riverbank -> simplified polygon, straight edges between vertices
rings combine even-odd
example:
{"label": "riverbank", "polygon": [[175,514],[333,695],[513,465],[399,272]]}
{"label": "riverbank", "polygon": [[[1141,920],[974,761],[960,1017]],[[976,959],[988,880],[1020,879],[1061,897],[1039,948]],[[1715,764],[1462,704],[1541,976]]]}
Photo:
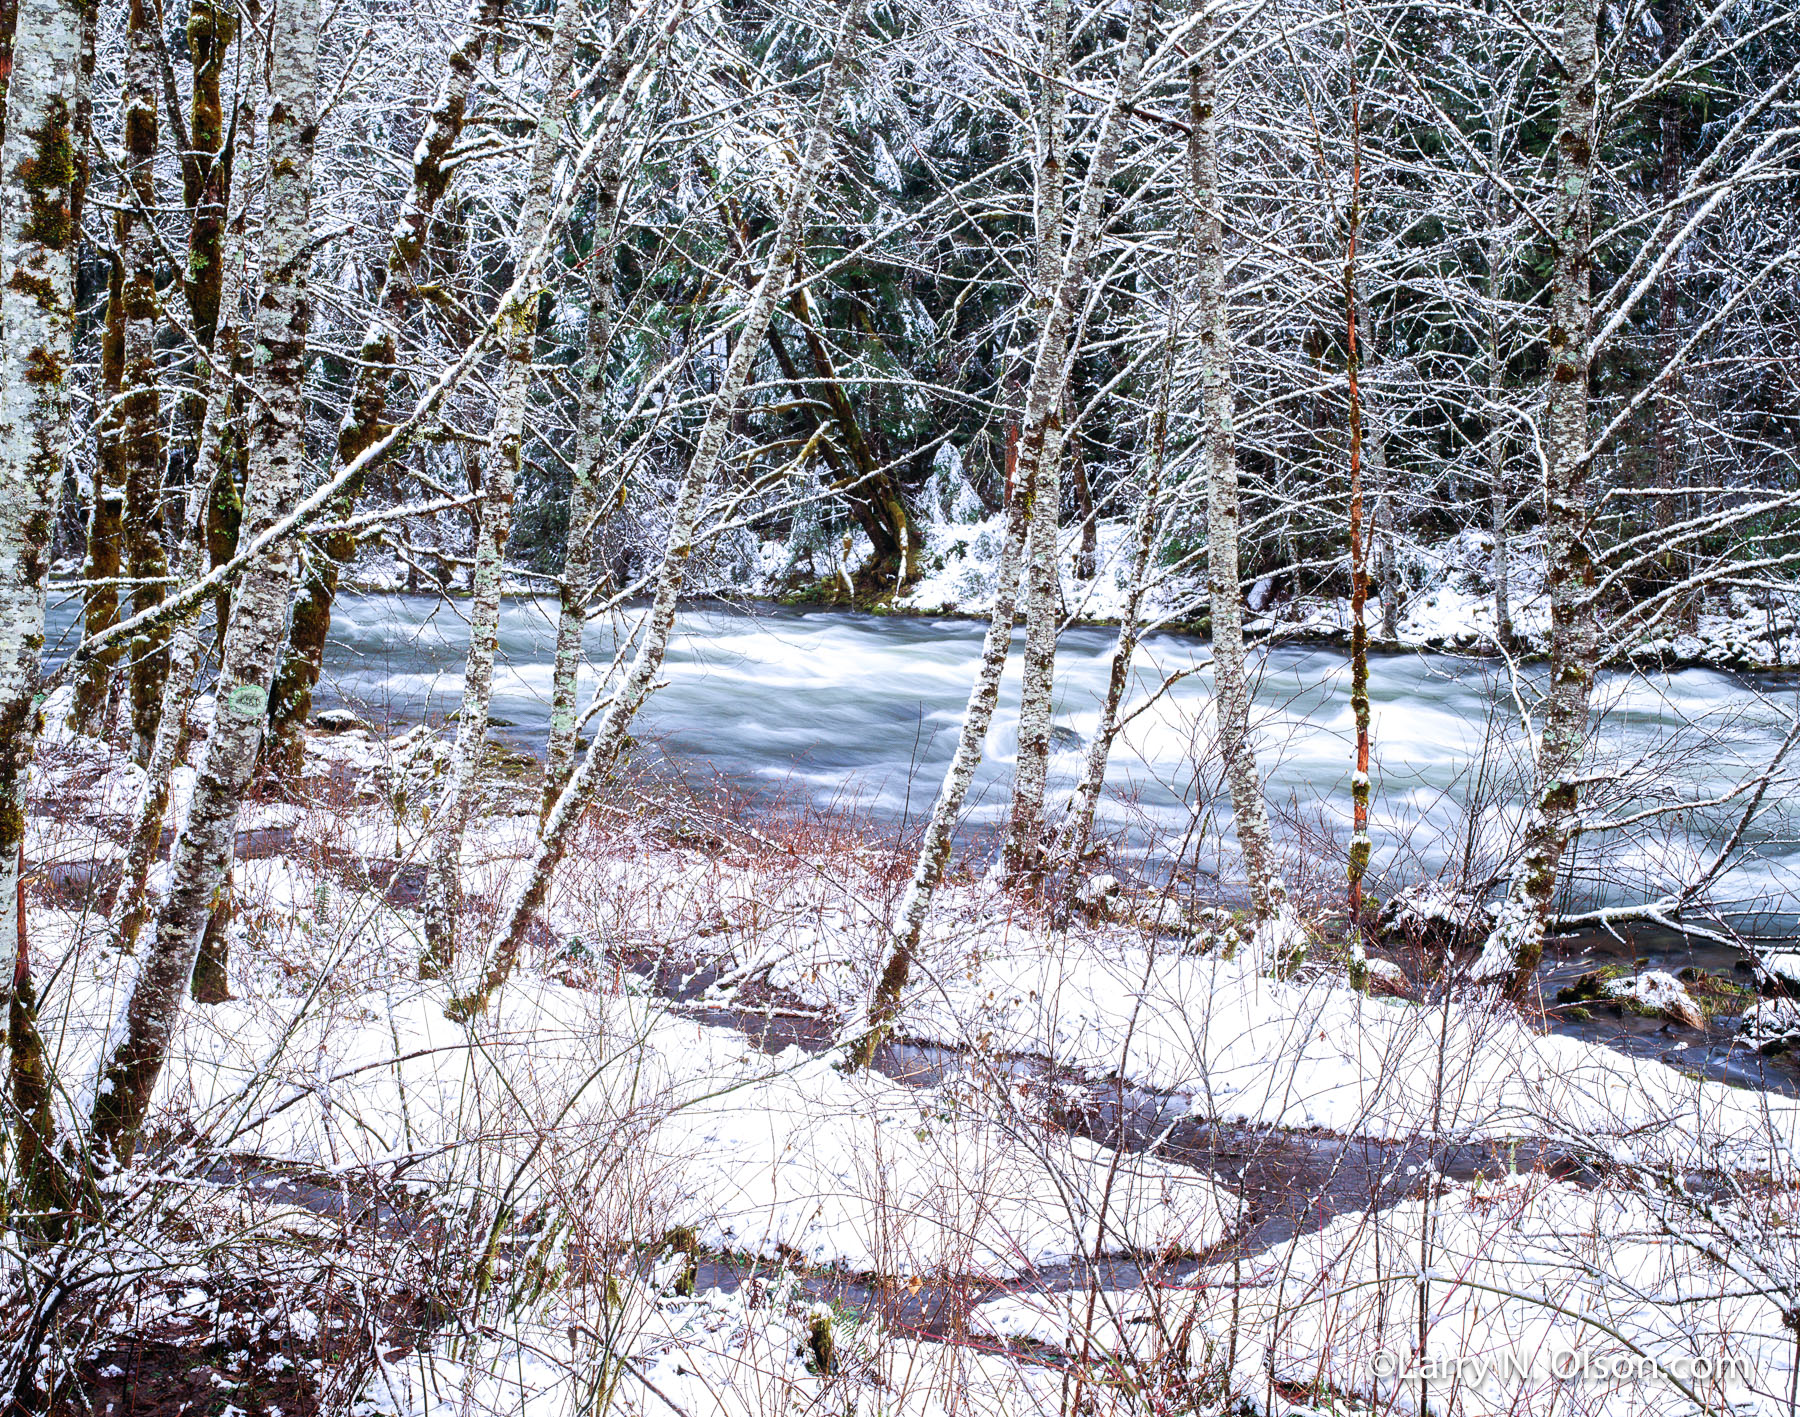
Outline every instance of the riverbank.
{"label": "riverbank", "polygon": [[[933,916],[899,1032],[938,1049],[928,1075],[843,1074],[832,1047],[860,1018],[908,860],[847,816],[741,817],[703,792],[621,778],[582,829],[517,973],[490,1014],[457,1026],[442,1011],[457,982],[417,982],[423,805],[438,746],[428,730],[391,739],[353,726],[310,736],[301,780],[263,783],[239,826],[262,844],[234,868],[229,1003],[187,1009],[157,1096],[157,1135],[392,1199],[395,1220],[370,1224],[355,1314],[389,1355],[359,1379],[375,1409],[446,1412],[452,1399],[547,1413],[569,1399],[601,1348],[615,1356],[620,1409],[648,1413],[671,1402],[754,1414],[767,1380],[807,1399],[933,1414],[956,1410],[956,1383],[979,1379],[1002,1410],[1046,1399],[1084,1353],[1158,1384],[1157,1357],[1057,1296],[1090,1291],[1079,1265],[1108,1254],[1140,1261],[1139,1286],[1107,1295],[1104,1311],[1135,1315],[1171,1282],[1241,1298],[1240,1319],[1210,1308],[1185,1330],[1276,1357],[1283,1404],[1300,1400],[1285,1331],[1254,1316],[1294,1302],[1291,1275],[1319,1275],[1318,1246],[1377,1232],[1404,1240],[1422,1192],[1457,1220],[1442,1236],[1446,1312],[1542,1263],[1544,1218],[1655,1218],[1633,1176],[1694,1169],[1785,1176],[1800,1132],[1795,1103],[1565,1034],[1457,990],[1378,999],[1352,989],[1327,915],[1305,912],[1312,961],[1287,981],[1255,975],[1216,900],[1127,886],[1117,907],[1059,930],[1036,904],[958,871]],[[117,750],[53,731],[40,769],[29,844],[29,932],[47,984],[42,1011],[72,1116],[130,963],[106,951],[99,904],[135,773]],[[1058,1370],[962,1341],[933,1345],[854,1306],[816,1311],[804,1277],[833,1270],[891,1290],[961,1285],[1001,1305],[968,1326],[1060,1350]],[[463,974],[473,969],[496,905],[526,866],[534,829],[532,773],[497,763],[463,852]],[[259,1244],[293,1277],[322,1275],[344,1230],[248,1185],[203,1206],[227,1236],[199,1267],[221,1273]],[[1760,1344],[1773,1299],[1753,1294],[1698,1331],[1679,1305],[1642,1308],[1630,1342],[1661,1354],[1741,1352],[1784,1383],[1788,1350]],[[177,1220],[191,1190],[169,1180],[157,1240],[180,1278],[136,1280],[99,1328],[111,1341],[194,1312],[191,1246]],[[1626,1301],[1649,1263],[1602,1250],[1558,1270],[1566,1307],[1594,1313]],[[309,1337],[335,1330],[298,1284],[277,1307],[318,1382],[336,1377]],[[732,1291],[684,1292],[693,1251],[766,1277]],[[1357,1259],[1375,1292],[1417,1281],[1416,1243]],[[1499,1171],[1541,1155],[1565,1178],[1477,1179],[1450,1156],[1478,1143]],[[1285,1236],[1260,1229],[1264,1187],[1285,1185],[1304,1223]],[[1340,1158],[1316,1173],[1250,1165],[1324,1140]],[[1218,1364],[1199,1348],[1193,1365],[1238,1395],[1256,1392],[1256,1365]],[[1676,1280],[1711,1263],[1664,1234],[1652,1256]],[[1385,1391],[1347,1365],[1328,1374],[1331,1390],[1372,1399]],[[1353,1144],[1365,1150],[1364,1195],[1338,1184]],[[423,1295],[437,1306],[399,1327],[393,1312]],[[1654,1393],[1654,1373],[1620,1388],[1622,1403]],[[791,1043],[757,1024],[803,1020]],[[278,1357],[262,1338],[231,1351]],[[170,1152],[144,1160],[174,1177]]]}
{"label": "riverbank", "polygon": [[[925,525],[924,573],[909,586],[880,586],[864,567],[871,553],[866,540],[853,538],[848,554],[803,552],[769,541],[697,567],[691,588],[694,596],[911,616],[985,619],[991,611],[1004,518],[962,508],[968,521],[944,520]],[[1386,637],[1380,586],[1372,587],[1364,616],[1372,647],[1382,651],[1430,651],[1498,658],[1492,536],[1473,529],[1443,541],[1400,546],[1397,579],[1401,588],[1393,638]],[[1694,667],[1779,675],[1800,674],[1800,590],[1726,588],[1711,588],[1701,604],[1689,604],[1674,627],[1628,634],[1603,648],[1605,664],[1665,670]],[[1101,521],[1096,530],[1092,575],[1079,575],[1086,562],[1080,528],[1064,529],[1060,551],[1063,615],[1069,625],[1114,625],[1122,613],[1129,573],[1130,525],[1122,521]],[[1353,615],[1348,597],[1299,592],[1285,579],[1263,578],[1247,589],[1245,634],[1257,642],[1349,646]],[[1548,656],[1550,627],[1541,538],[1523,533],[1508,545],[1510,655],[1529,662]],[[1210,629],[1205,578],[1194,558],[1156,568],[1144,614],[1167,631],[1205,636]],[[367,593],[401,593],[416,579],[399,562],[378,552],[361,558],[345,583]],[[529,597],[553,591],[553,577],[516,577],[507,593]],[[1347,562],[1336,578],[1348,581]]]}

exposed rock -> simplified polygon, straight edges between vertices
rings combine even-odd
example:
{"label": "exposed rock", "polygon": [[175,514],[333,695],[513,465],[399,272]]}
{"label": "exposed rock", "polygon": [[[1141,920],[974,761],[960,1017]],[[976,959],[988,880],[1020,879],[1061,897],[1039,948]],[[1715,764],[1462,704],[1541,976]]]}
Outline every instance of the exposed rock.
{"label": "exposed rock", "polygon": [[322,733],[335,734],[350,732],[361,732],[372,735],[374,731],[371,725],[349,710],[341,708],[327,708],[314,715],[313,727]]}
{"label": "exposed rock", "polygon": [[1660,1016],[1694,1029],[1705,1028],[1704,1012],[1678,979],[1667,971],[1651,970],[1635,976],[1606,980],[1602,988],[1602,997],[1621,1002],[1642,1012]]}
{"label": "exposed rock", "polygon": [[1085,880],[1076,892],[1076,903],[1090,920],[1097,922],[1115,918],[1125,904],[1120,879],[1110,874],[1099,874]]}
{"label": "exposed rock", "polygon": [[1472,892],[1459,890],[1439,880],[1404,888],[1383,903],[1377,917],[1377,930],[1382,940],[1437,949],[1459,948],[1476,945],[1488,934],[1497,910]]}
{"label": "exposed rock", "polygon": [[1403,998],[1413,997],[1413,990],[1410,982],[1401,967],[1388,959],[1370,958],[1362,962],[1366,990],[1370,995]]}
{"label": "exposed rock", "polygon": [[1166,896],[1155,896],[1137,903],[1130,917],[1144,929],[1160,934],[1190,936],[1196,934],[1197,926],[1192,915],[1178,901]]}
{"label": "exposed rock", "polygon": [[1746,1010],[1739,1025],[1738,1036],[1753,1044],[1764,1054],[1791,1052],[1800,1046],[1800,1002],[1787,999],[1769,999],[1758,1001]]}

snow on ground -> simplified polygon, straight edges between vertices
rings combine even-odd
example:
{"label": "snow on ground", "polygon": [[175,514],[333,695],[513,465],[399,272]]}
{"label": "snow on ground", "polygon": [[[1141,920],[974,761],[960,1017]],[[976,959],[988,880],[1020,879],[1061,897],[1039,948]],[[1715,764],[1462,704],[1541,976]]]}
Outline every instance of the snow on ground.
{"label": "snow on ground", "polygon": [[1307,1235],[1171,1288],[1109,1292],[1093,1303],[1087,1295],[1018,1295],[989,1301],[975,1313],[977,1330],[1075,1352],[1086,1341],[1134,1374],[1181,1372],[1195,1388],[1228,1388],[1279,1409],[1273,1387],[1354,1396],[1383,1410],[1418,1411],[1422,1394],[1433,1410],[1468,1414],[1573,1412],[1627,1417],[1725,1410],[1784,1411],[1795,1350],[1783,1290],[1793,1272],[1792,1194],[1773,1207],[1672,1200],[1521,1176],[1441,1189],[1376,1213],[1345,1214]]}
{"label": "snow on ground", "polygon": [[[456,1186],[489,1184],[495,1166],[588,1175],[613,1204],[696,1230],[710,1248],[892,1275],[1006,1275],[1064,1263],[1092,1250],[1103,1217],[1110,1247],[1153,1251],[1202,1249],[1222,1236],[1228,1204],[1206,1176],[1150,1157],[1121,1157],[1050,1127],[1024,1095],[956,1081],[928,1090],[838,1071],[831,1056],[760,1053],[738,1032],[681,1019],[622,974],[592,976],[577,988],[541,974],[521,976],[489,1014],[467,1029],[444,1018],[450,987],[415,981],[421,933],[413,911],[393,908],[355,874],[390,851],[417,849],[417,821],[399,825],[380,798],[353,809],[263,803],[250,816],[299,828],[291,851],[235,863],[232,1002],[183,1012],[157,1098],[166,1125],[197,1125],[230,1149],[331,1170],[409,1163],[409,1174]],[[71,1116],[85,1114],[102,1041],[136,964],[102,949],[102,922],[75,910],[37,908],[29,923],[42,977],[44,1032],[53,1042]],[[492,899],[505,887],[531,844],[532,818],[500,815],[469,835],[463,870],[470,899]],[[371,754],[348,733],[314,741],[317,757],[356,764]],[[55,851],[57,830],[81,843],[93,828],[43,817],[39,845]],[[594,883],[572,862],[559,898],[586,898]],[[100,775],[99,800],[110,806],[127,768]],[[320,856],[350,867],[326,871]]]}
{"label": "snow on ground", "polygon": [[[1496,638],[1492,535],[1473,528],[1441,542],[1405,544],[1400,551],[1402,598],[1396,618],[1397,643],[1405,647],[1444,650],[1491,648]],[[1739,668],[1800,665],[1800,594],[1732,589],[1715,595],[1687,628],[1662,628],[1620,646],[1628,657]],[[946,517],[927,526],[926,574],[894,603],[896,608],[928,614],[986,614],[991,612],[1005,517],[977,515],[972,521]],[[1077,577],[1080,529],[1064,529],[1059,557],[1065,613],[1077,619],[1116,621],[1123,611],[1132,551],[1131,525],[1122,519],[1099,522],[1095,576]],[[1248,593],[1245,630],[1252,635],[1347,638],[1352,622],[1351,603],[1344,596],[1290,596],[1263,580]],[[1523,534],[1509,544],[1509,615],[1516,641],[1534,655],[1549,652],[1550,623],[1542,539]],[[1161,567],[1147,600],[1146,615],[1187,619],[1201,613],[1206,596],[1203,577],[1195,567]],[[1378,636],[1384,615],[1379,586],[1372,588],[1364,620]]]}
{"label": "snow on ground", "polygon": [[[448,987],[415,982],[420,922],[382,888],[416,867],[420,824],[400,786],[430,776],[429,735],[385,742],[357,729],[312,739],[313,803],[259,802],[245,820],[292,830],[280,854],[237,861],[231,1003],[185,1011],[158,1095],[159,1124],[191,1127],[224,1149],[346,1178],[392,1173],[451,1205],[551,1206],[594,1234],[650,1252],[683,1227],[708,1251],[889,1276],[1014,1276],[1050,1270],[1096,1248],[1152,1255],[1200,1252],[1224,1238],[1240,1206],[1229,1183],[1149,1154],[1115,1154],[1053,1125],[1040,1092],[978,1065],[989,1054],[1034,1054],[1090,1078],[1120,1077],[1174,1095],[1198,1116],[1372,1137],[1536,1138],[1685,1172],[1711,1163],[1788,1173],[1800,1120],[1793,1104],[1537,1030],[1480,1000],[1426,1007],[1358,994],[1324,966],[1277,983],[1160,904],[1161,934],[1127,922],[1076,925],[1059,934],[980,883],[952,883],[933,919],[900,1032],[973,1050],[969,1070],[929,1089],[837,1071],[832,1054],[762,1053],[738,1031],[674,1014],[631,969],[663,957],[707,967],[815,1010],[826,1033],[862,1014],[895,881],[882,854],[819,836],[813,853],[730,838],[706,849],[677,847],[616,811],[572,852],[524,969],[472,1027],[444,1018]],[[1755,1287],[1728,1289],[1642,1198],[1532,1178],[1447,1190],[1431,1204],[1432,1254],[1421,1260],[1424,1202],[1351,1213],[1242,1265],[1231,1283],[1175,1292],[1144,1288],[1105,1297],[1095,1343],[1135,1363],[1160,1332],[1227,1387],[1276,1410],[1267,1383],[1401,1398],[1372,1365],[1390,1334],[1413,1333],[1422,1270],[1435,1357],[1576,1346],[1610,1360],[1609,1342],[1672,1360],[1739,1356],[1764,1375],[1790,1340]],[[372,1377],[364,1412],[565,1412],[598,1376],[596,1333],[631,1329],[615,1398],[626,1410],[749,1415],[813,1402],[857,1412],[947,1412],[960,1382],[983,1413],[1035,1410],[1062,1380],[1005,1359],[842,1330],[846,1364],[836,1377],[809,1370],[812,1314],[789,1297],[596,1293],[569,1279],[515,1305],[508,1326],[447,1336]],[[40,899],[29,916],[47,1027],[74,1114],[130,967],[105,955],[92,914]],[[59,741],[45,759],[58,810],[34,815],[32,852],[76,864],[128,802],[136,780],[114,754]],[[470,970],[481,921],[521,871],[534,819],[510,813],[502,793],[465,844]],[[990,1331],[1067,1344],[1072,1311],[1017,1296],[985,1311]],[[1796,1232],[1781,1216],[1742,1223],[1689,1205],[1683,1223],[1741,1246]],[[1640,1373],[1603,1388],[1586,1411],[1671,1412],[1666,1389]]]}
{"label": "snow on ground", "polygon": [[[606,1410],[647,1417],[766,1417],[785,1412],[829,1412],[847,1417],[937,1417],[974,1412],[989,1417],[1039,1417],[1056,1410],[1065,1375],[1057,1369],[962,1345],[948,1345],[889,1333],[875,1320],[804,1304],[780,1287],[762,1294],[711,1290],[688,1299],[658,1298],[634,1285],[611,1306],[556,1303],[524,1331],[486,1335],[453,1354],[437,1351],[388,1367],[369,1383],[359,1414],[401,1417],[556,1417],[595,1410],[594,1395],[611,1382]],[[813,1327],[821,1319],[831,1326],[835,1371],[820,1372],[813,1345]]]}
{"label": "snow on ground", "polygon": [[[1056,942],[1005,923],[1002,903],[971,891],[933,919],[915,992],[899,1025],[907,1036],[945,1043],[976,1041],[998,1052],[1038,1055],[1090,1077],[1114,1077],[1187,1097],[1196,1116],[1377,1137],[1415,1136],[1435,1118],[1440,1135],[1469,1139],[1575,1135],[1602,1138],[1637,1154],[1700,1137],[1749,1157],[1800,1142],[1800,1107],[1694,1077],[1581,1040],[1539,1033],[1514,1014],[1476,1000],[1447,1007],[1358,994],[1338,974],[1317,970],[1285,983],[1257,974],[1246,955],[1196,951],[1173,940],[1155,944],[1123,932],[1075,930]],[[871,982],[867,957],[817,937],[761,959],[772,983],[843,1014],[858,1008]]]}
{"label": "snow on ground", "polygon": [[[475,1186],[506,1165],[586,1176],[609,1207],[695,1229],[704,1247],[871,1273],[1005,1275],[1066,1263],[1091,1249],[1110,1176],[1109,1244],[1131,1250],[1202,1249],[1222,1236],[1224,1204],[1212,1182],[1187,1168],[1144,1157],[1119,1158],[1081,1139],[1051,1133],[1020,1097],[993,1097],[972,1086],[914,1090],[875,1076],[845,1076],[828,1057],[761,1054],[738,1031],[692,1024],[644,996],[605,994],[531,978],[506,991],[496,1009],[468,1030],[444,1019],[447,990],[409,983],[335,996],[269,988],[183,1014],[157,1100],[167,1123],[202,1123],[232,1149],[336,1172],[411,1161],[410,1175]],[[111,963],[96,954],[64,969],[43,1013],[60,1040],[61,1075],[89,1078],[113,992]],[[263,882],[287,863],[250,862]],[[39,939],[54,939],[53,920],[37,919]],[[391,974],[403,980],[411,957],[400,955]]]}

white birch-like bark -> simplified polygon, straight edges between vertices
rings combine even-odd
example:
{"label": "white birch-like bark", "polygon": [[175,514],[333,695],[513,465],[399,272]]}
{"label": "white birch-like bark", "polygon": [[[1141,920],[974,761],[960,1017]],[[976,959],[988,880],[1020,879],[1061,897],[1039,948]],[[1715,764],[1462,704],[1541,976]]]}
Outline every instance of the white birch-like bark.
{"label": "white birch-like bark", "polygon": [[[1044,802],[1053,719],[1054,663],[1060,607],[1057,543],[1060,517],[1061,401],[1060,389],[1051,410],[1043,456],[1039,460],[1025,555],[1025,635],[1017,748],[1008,833],[1001,863],[1008,879],[1037,874],[1042,863]],[[1049,303],[1056,298],[1063,252],[1068,40],[1068,0],[1046,0],[1039,152],[1036,175],[1038,320],[1040,332],[1049,318]]]}
{"label": "white birch-like bark", "polygon": [[1540,960],[1562,857],[1578,821],[1580,775],[1588,744],[1590,702],[1598,654],[1594,564],[1587,538],[1590,512],[1589,389],[1592,312],[1591,257],[1597,102],[1597,0],[1562,0],[1561,117],[1554,142],[1556,184],[1545,443],[1547,452],[1545,515],[1551,630],[1550,662],[1532,803],[1520,856],[1504,904],[1471,974],[1478,980],[1504,981],[1515,998],[1522,996]]}
{"label": "white birch-like bark", "polygon": [[[223,437],[233,389],[239,339],[239,312],[244,270],[243,238],[256,119],[253,105],[245,101],[236,120],[232,167],[237,176],[221,245],[223,265],[218,316],[199,446],[177,542],[176,573],[182,580],[199,574],[206,551],[205,529],[208,508],[217,479],[223,475]],[[155,860],[180,745],[185,735],[202,656],[199,606],[183,611],[169,626],[169,663],[155,735],[134,806],[119,887],[109,917],[109,936],[119,953],[131,954],[148,915],[148,879]]]}
{"label": "white birch-like bark", "polygon": [[1168,406],[1175,340],[1173,329],[1165,343],[1161,386],[1153,431],[1149,474],[1133,532],[1131,569],[1099,718],[1081,773],[1056,831],[1048,855],[1046,875],[1062,880],[1064,902],[1074,895],[1081,866],[1091,848],[1094,821],[1104,785],[1111,747],[1119,729],[1119,714],[1129,684],[1133,658],[1141,635],[1143,602],[1153,561],[1166,449]]}
{"label": "white birch-like bark", "polygon": [[26,789],[43,709],[38,677],[45,630],[48,549],[71,429],[68,378],[73,349],[77,113],[83,101],[81,49],[84,6],[71,0],[21,0],[16,15],[12,68],[6,88],[4,138],[0,142],[0,952],[10,967],[8,1002],[9,1080],[17,1146],[16,1165],[28,1205],[45,1210],[53,1203],[45,1180],[54,1169],[48,1087],[21,898]]}
{"label": "white birch-like bark", "polygon": [[1053,453],[1053,422],[1062,398],[1065,361],[1090,262],[1102,228],[1103,209],[1124,134],[1125,114],[1135,102],[1141,80],[1149,17],[1144,0],[1134,0],[1120,61],[1116,87],[1096,134],[1068,247],[1057,274],[1034,358],[1016,456],[1013,501],[1009,508],[993,611],[984,642],[982,662],[970,694],[954,754],[938,793],[909,884],[889,928],[884,968],[873,989],[864,1030],[847,1051],[851,1067],[867,1067],[895,1020],[916,957],[927,913],[950,858],[956,826],[983,749],[1007,655],[1017,603],[1018,564],[1032,520],[1040,470],[1047,455]]}
{"label": "white birch-like bark", "polygon": [[1502,345],[1500,312],[1502,245],[1497,230],[1492,230],[1487,245],[1486,295],[1488,304],[1486,337],[1487,393],[1488,402],[1486,459],[1488,468],[1490,526],[1493,542],[1491,565],[1495,612],[1495,638],[1502,649],[1510,648],[1514,640],[1510,611],[1510,553],[1508,539],[1510,509],[1506,486],[1506,431],[1499,411],[1502,392]]}
{"label": "white birch-like bark", "polygon": [[1217,63],[1210,49],[1214,27],[1207,0],[1193,0],[1197,17],[1189,67],[1189,152],[1197,215],[1196,305],[1199,333],[1208,519],[1208,562],[1219,745],[1233,806],[1234,825],[1247,876],[1254,924],[1252,942],[1259,968],[1279,968],[1291,963],[1296,932],[1278,865],[1250,732],[1250,690],[1243,634],[1239,560],[1239,475],[1235,449],[1233,376],[1228,306],[1224,286],[1223,203],[1219,177]]}
{"label": "white birch-like bark", "polygon": [[[421,977],[438,978],[454,959],[460,849],[486,744],[506,552],[511,526],[536,338],[537,288],[535,281],[513,291],[500,315],[499,341],[504,363],[482,481],[481,517],[471,581],[469,639],[457,733],[433,816],[422,912],[427,943],[420,965]],[[544,94],[537,120],[524,201],[511,248],[515,267],[525,266],[544,243],[553,207],[555,170],[560,156],[573,60],[582,16],[581,0],[558,0]]]}
{"label": "white birch-like bark", "polygon": [[[226,880],[239,806],[253,772],[267,721],[268,693],[298,575],[298,544],[290,537],[267,548],[245,569],[233,597],[217,685],[217,714],[201,758],[188,819],[171,849],[169,893],[155,920],[152,943],[102,1057],[90,1127],[91,1158],[100,1167],[128,1159],[148,1108],[213,906]],[[301,499],[306,481],[302,387],[310,307],[307,278],[314,139],[316,134],[319,0],[277,0],[270,19],[268,161],[261,257],[261,285],[255,316],[249,475],[245,492],[243,534],[247,542],[291,513]]]}
{"label": "white birch-like bark", "polygon": [[835,120],[862,16],[864,0],[848,0],[798,169],[784,200],[780,220],[761,279],[749,297],[731,351],[681,483],[647,621],[631,664],[616,687],[579,766],[542,824],[528,873],[503,906],[480,976],[472,989],[452,1002],[451,1016],[465,1018],[483,1009],[514,968],[528,928],[569,845],[574,828],[605,772],[623,750],[632,720],[655,686],[675,622],[678,600],[697,533],[703,501],[719,467],[732,418],[800,249],[805,213],[833,151]]}
{"label": "white birch-like bark", "polygon": [[[558,583],[558,620],[552,674],[550,726],[540,807],[540,824],[547,819],[574,769],[578,742],[577,680],[583,657],[583,635],[588,604],[594,591],[593,566],[596,542],[602,517],[600,480],[612,442],[606,416],[606,372],[616,311],[614,265],[618,236],[625,106],[620,106],[616,137],[596,185],[594,243],[589,258],[589,297],[584,358],[580,379],[575,452],[563,562]],[[614,3],[612,21],[615,42],[605,77],[608,95],[622,95],[629,68],[625,46],[616,42],[623,20],[623,5]]]}

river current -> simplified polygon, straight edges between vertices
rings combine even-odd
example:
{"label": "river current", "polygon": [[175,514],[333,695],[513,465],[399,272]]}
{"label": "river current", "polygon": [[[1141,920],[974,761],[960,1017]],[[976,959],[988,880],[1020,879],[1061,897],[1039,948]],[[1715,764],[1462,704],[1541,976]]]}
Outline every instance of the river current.
{"label": "river current", "polygon": [[[674,760],[762,797],[856,812],[886,830],[917,822],[928,810],[951,753],[980,650],[983,626],[972,621],[712,605],[683,609],[660,688],[641,717],[641,735]],[[1392,883],[1453,870],[1477,879],[1516,829],[1528,750],[1520,725],[1541,671],[1525,669],[1516,684],[1500,662],[1426,652],[1372,657],[1374,873]],[[1616,819],[1654,804],[1715,799],[1766,764],[1800,703],[1800,685],[1687,668],[1662,674],[1603,674],[1597,697],[1595,771],[1625,774],[1588,790],[1593,816]],[[1113,754],[1102,826],[1127,852],[1160,864],[1229,872],[1230,814],[1219,793],[1207,643],[1163,634],[1139,650],[1131,713],[1172,674],[1186,674],[1131,720]],[[1345,655],[1332,648],[1275,646],[1256,654],[1256,740],[1272,809],[1299,862],[1334,871],[1348,829],[1354,732]],[[397,725],[455,711],[467,634],[459,604],[425,597],[348,595],[339,599],[321,694]],[[1619,902],[1662,892],[1706,862],[1742,812],[1742,799],[1579,841],[1571,895]],[[1800,751],[1713,891],[1719,907],[1754,916],[1800,912]],[[497,735],[539,749],[547,730],[554,606],[549,600],[513,600],[503,610],[493,704]],[[1109,628],[1075,628],[1062,635],[1057,661],[1054,787],[1072,785],[1095,728],[1115,635]],[[973,842],[1003,818],[1015,756],[1021,637],[1019,632],[964,826]],[[594,623],[586,647],[594,664],[609,663],[618,626]]]}

